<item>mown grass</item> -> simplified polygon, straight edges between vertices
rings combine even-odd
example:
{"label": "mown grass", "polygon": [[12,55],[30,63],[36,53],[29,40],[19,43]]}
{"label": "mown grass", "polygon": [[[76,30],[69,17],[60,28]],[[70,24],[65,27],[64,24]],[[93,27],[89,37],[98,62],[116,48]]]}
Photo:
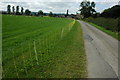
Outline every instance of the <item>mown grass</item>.
{"label": "mown grass", "polygon": [[[44,38],[53,34],[56,33],[55,36],[50,36],[55,38],[46,39],[49,41],[45,41],[51,43],[55,42],[55,41],[60,37],[56,35],[61,32],[61,29],[67,26],[69,26],[69,22],[70,23],[74,20],[63,19],[57,18],[43,17],[39,18],[41,17],[36,17],[20,16],[8,16],[10,15],[4,16],[4,14],[2,18],[3,22],[2,34],[3,44],[3,49],[4,53],[3,58],[4,56],[3,60],[6,61],[8,61],[10,59],[10,55],[12,59],[12,57],[9,53],[9,49],[10,50],[13,48],[17,50],[15,53],[18,53],[17,57],[18,56],[22,54],[20,54],[21,50],[20,48],[19,50],[19,47],[23,46],[23,51],[28,50],[28,46],[30,42],[33,46],[33,40],[37,40],[37,41],[39,40],[44,43],[45,42],[43,38]],[[52,46],[54,44],[51,44],[51,45]],[[7,57],[6,55],[7,53]],[[8,56],[9,54],[9,58]],[[58,30],[58,33],[57,32]],[[17,49],[18,47],[18,50]]]}
{"label": "mown grass", "polygon": [[[6,78],[55,78],[59,77],[63,78],[68,77],[68,78],[73,77],[86,77],[86,71],[85,73],[86,67],[86,63],[84,51],[84,47],[81,28],[79,23],[74,20],[70,19],[57,18],[45,17],[35,17],[15,16],[3,15],[2,20],[3,18],[3,34],[2,32],[3,38],[3,56],[3,77]],[[38,59],[37,61],[36,57],[36,55]],[[37,55],[35,53],[36,50]]]}
{"label": "mown grass", "polygon": [[120,26],[118,26],[118,19],[113,19],[99,18],[94,18],[96,19],[92,18],[88,18],[86,19],[85,20],[85,21],[99,29],[104,32],[108,34],[109,35],[110,35],[118,40],[120,40],[120,34],[118,34],[118,30]]}

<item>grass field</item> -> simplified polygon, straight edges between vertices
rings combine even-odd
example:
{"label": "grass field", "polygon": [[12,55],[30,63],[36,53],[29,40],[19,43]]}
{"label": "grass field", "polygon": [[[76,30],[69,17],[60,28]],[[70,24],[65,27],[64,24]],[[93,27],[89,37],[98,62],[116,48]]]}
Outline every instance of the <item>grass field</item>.
{"label": "grass field", "polygon": [[3,50],[2,48],[3,53],[2,57],[3,63],[3,77],[6,78],[55,78],[71,78],[69,77],[78,78],[82,78],[86,77],[86,60],[85,56],[84,45],[82,37],[82,31],[79,23],[76,21],[72,19],[57,18],[47,17],[39,17],[19,16],[15,16],[3,15],[2,18],[2,43]]}

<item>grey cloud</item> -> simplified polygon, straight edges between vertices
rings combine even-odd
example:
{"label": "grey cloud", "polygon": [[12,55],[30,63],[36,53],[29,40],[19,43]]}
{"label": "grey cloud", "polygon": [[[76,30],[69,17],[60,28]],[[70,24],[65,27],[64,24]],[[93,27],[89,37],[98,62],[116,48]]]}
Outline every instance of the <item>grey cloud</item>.
{"label": "grey cloud", "polygon": [[[3,7],[4,5],[3,10],[5,9],[6,11],[5,7],[6,8],[8,4],[12,5],[17,6],[17,5],[21,7],[24,7],[24,9],[30,9],[31,11],[35,11],[36,12],[40,10],[42,10],[46,12],[54,11],[52,12],[57,13],[64,13],[62,12],[66,13],[66,10],[69,9],[76,7],[78,7],[79,6],[75,4],[78,4],[74,2],[2,2],[1,6],[2,5]],[[70,11],[70,13],[75,13],[76,12],[76,8],[75,9]]]}
{"label": "grey cloud", "polygon": [[[9,4],[13,6],[17,6],[17,5],[21,7],[24,7],[24,11],[26,9],[30,9],[31,11],[38,12],[39,10],[43,10],[43,12],[48,12],[52,11],[54,13],[66,13],[66,10],[69,9],[69,13],[74,13],[78,12],[80,2],[62,2],[64,0],[59,0],[60,2],[42,2],[34,0],[36,1],[32,2],[0,2],[0,10],[7,10],[7,5]],[[116,4],[112,2],[107,4],[106,4],[102,2],[103,3],[98,2],[100,3],[96,2],[96,7],[97,11],[101,11],[100,12],[104,9],[109,7],[114,4]]]}

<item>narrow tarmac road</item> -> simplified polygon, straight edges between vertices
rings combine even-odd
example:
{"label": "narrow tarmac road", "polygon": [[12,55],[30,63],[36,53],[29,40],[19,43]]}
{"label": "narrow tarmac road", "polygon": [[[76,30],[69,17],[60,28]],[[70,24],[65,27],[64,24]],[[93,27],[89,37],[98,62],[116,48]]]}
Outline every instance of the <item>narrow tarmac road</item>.
{"label": "narrow tarmac road", "polygon": [[118,78],[118,40],[115,39],[103,32],[97,29],[91,25],[85,22],[81,21],[79,21],[82,27],[84,40],[85,44],[85,47],[87,59],[87,66],[88,74],[88,78]]}

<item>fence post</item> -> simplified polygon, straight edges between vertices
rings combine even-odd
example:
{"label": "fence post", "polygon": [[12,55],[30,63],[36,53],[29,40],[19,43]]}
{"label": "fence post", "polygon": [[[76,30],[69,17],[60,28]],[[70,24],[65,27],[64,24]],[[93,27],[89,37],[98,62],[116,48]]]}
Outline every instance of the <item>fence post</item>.
{"label": "fence post", "polygon": [[41,53],[41,39],[38,39],[39,47],[39,53]]}
{"label": "fence post", "polygon": [[17,73],[16,74],[19,80],[19,74],[18,73],[16,64],[14,54],[14,50],[12,49],[13,56],[14,66],[16,70]]}
{"label": "fence post", "polygon": [[25,60],[23,52],[23,47],[21,43],[22,51],[22,55],[23,61],[25,72],[27,75],[27,69],[25,65]]}
{"label": "fence post", "polygon": [[44,44],[45,46],[44,39],[44,34],[42,37],[42,51],[44,54],[45,51],[45,49],[44,46],[45,48]]}
{"label": "fence post", "polygon": [[45,52],[47,53],[47,34],[45,34],[45,49],[46,51]]}
{"label": "fence post", "polygon": [[68,33],[70,30],[70,24],[68,24]]}
{"label": "fence post", "polygon": [[38,60],[36,48],[35,39],[33,43],[34,43],[34,50],[37,63],[37,65],[39,65]]}
{"label": "fence post", "polygon": [[48,54],[49,46],[49,36],[48,35],[50,34],[47,34],[46,37],[47,48],[47,52]]}
{"label": "fence post", "polygon": [[64,28],[62,28],[61,34],[61,38],[62,40]]}
{"label": "fence post", "polygon": [[[28,47],[29,46],[30,58],[30,59],[32,59],[31,48],[30,45],[30,41],[29,43]],[[32,68],[33,66],[32,60],[31,60]]]}

